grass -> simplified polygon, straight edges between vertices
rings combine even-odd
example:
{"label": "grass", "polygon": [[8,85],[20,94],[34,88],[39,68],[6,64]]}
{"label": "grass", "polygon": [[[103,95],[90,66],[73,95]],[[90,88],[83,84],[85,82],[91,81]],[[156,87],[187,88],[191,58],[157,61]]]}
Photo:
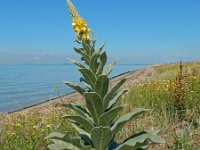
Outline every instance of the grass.
{"label": "grass", "polygon": [[3,150],[29,150],[33,149],[38,150],[43,150],[47,149],[47,145],[49,144],[49,141],[44,139],[48,134],[54,131],[61,132],[63,133],[68,132],[71,134],[75,134],[75,131],[71,126],[68,121],[63,119],[62,116],[67,112],[59,107],[58,108],[52,109],[45,113],[32,112],[31,114],[24,111],[21,112],[16,114],[5,115],[1,114],[1,115],[4,120],[1,125],[0,140],[0,149]]}
{"label": "grass", "polygon": [[[177,89],[177,81],[176,79],[179,73],[179,64],[174,64],[154,66],[154,72],[148,81],[130,85],[129,91],[122,99],[122,104],[127,104],[127,108],[122,113],[128,112],[135,108],[142,107],[150,109],[149,113],[147,113],[140,117],[135,122],[129,122],[116,138],[120,142],[131,134],[144,129],[154,128],[155,129],[161,129],[161,134],[166,140],[166,144],[152,147],[151,149],[162,149],[176,150],[181,149],[192,150],[196,150],[200,148],[200,125],[199,127],[200,119],[200,62],[195,62],[191,63],[183,63],[183,71],[185,76],[184,83],[183,97],[184,113],[184,117],[180,120],[178,112],[175,107],[175,96]],[[1,115],[5,121],[1,121],[0,132],[0,149],[5,150],[9,150],[13,149],[26,150],[32,149],[39,150],[47,149],[48,141],[43,139],[49,134],[54,131],[65,133],[76,134],[74,130],[70,125],[68,121],[64,120],[62,117],[67,111],[59,107],[58,107],[54,109],[51,109],[46,113],[33,112],[28,114],[23,112],[17,114]]]}

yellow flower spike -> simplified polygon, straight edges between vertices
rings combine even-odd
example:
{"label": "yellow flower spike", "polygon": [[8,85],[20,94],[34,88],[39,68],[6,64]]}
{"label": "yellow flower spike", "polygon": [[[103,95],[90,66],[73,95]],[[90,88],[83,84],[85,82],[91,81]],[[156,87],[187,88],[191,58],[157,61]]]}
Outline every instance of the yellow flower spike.
{"label": "yellow flower spike", "polygon": [[71,2],[70,0],[67,0],[67,4],[72,18],[72,26],[76,36],[77,36],[78,39],[83,40],[90,40],[90,34],[91,30],[89,29],[85,20],[80,17],[77,11],[74,6]]}

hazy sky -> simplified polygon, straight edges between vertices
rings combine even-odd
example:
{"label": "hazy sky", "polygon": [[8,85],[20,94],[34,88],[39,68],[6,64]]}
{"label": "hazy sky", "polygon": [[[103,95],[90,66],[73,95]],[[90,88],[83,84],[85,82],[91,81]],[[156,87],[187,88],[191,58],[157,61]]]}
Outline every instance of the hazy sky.
{"label": "hazy sky", "polygon": [[[181,60],[186,61],[200,59],[200,0],[72,0],[80,14],[87,22],[89,26],[98,40],[98,45],[107,40],[106,50],[110,58],[117,58],[120,63],[161,63],[172,62]],[[74,45],[73,40],[75,39],[71,25],[71,19],[68,12],[65,0],[0,0],[0,64],[5,63],[67,63],[66,57],[76,57],[72,48]]]}

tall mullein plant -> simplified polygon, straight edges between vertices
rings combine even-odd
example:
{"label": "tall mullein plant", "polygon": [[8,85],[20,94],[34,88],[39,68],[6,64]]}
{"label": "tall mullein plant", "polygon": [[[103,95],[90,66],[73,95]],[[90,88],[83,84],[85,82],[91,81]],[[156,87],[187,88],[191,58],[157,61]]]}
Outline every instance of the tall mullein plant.
{"label": "tall mullein plant", "polygon": [[164,140],[157,135],[159,131],[143,131],[139,133],[133,135],[120,144],[114,141],[116,136],[118,133],[128,121],[132,120],[141,114],[148,110],[141,108],[135,110],[128,114],[117,117],[122,110],[125,106],[117,105],[120,98],[128,89],[122,89],[121,87],[127,79],[123,79],[120,81],[113,87],[109,91],[109,75],[115,62],[112,62],[110,65],[106,66],[107,58],[106,52],[103,49],[104,45],[97,49],[95,47],[95,40],[92,40],[90,34],[91,30],[89,29],[85,20],[81,18],[73,5],[70,0],[67,0],[67,4],[72,18],[72,25],[77,38],[76,42],[82,47],[73,49],[81,56],[81,62],[71,60],[71,62],[77,66],[79,71],[81,74],[80,82],[82,82],[85,84],[85,88],[83,88],[70,82],[64,83],[82,95],[85,101],[86,107],[83,107],[79,105],[71,104],[64,104],[63,106],[69,109],[73,110],[75,115],[65,115],[64,118],[68,119],[71,123],[73,127],[77,130],[79,136],[72,137],[68,134],[64,134],[53,132],[46,138],[51,140],[53,144],[48,146],[50,149],[61,150],[65,149],[70,150],[126,150],[143,149],[147,149],[150,144],[160,143],[164,143]]}

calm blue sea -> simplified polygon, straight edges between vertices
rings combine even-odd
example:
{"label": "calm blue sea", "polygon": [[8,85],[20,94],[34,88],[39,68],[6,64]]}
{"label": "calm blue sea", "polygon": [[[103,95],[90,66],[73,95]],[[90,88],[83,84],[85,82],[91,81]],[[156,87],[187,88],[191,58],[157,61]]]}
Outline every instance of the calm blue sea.
{"label": "calm blue sea", "polygon": [[[72,65],[62,64],[64,65],[0,65],[0,112],[8,112],[12,111],[44,101],[63,95],[73,92],[74,91],[63,84],[63,81],[70,81],[79,84],[79,77],[80,75],[76,69],[76,67]],[[144,65],[116,65],[112,73],[111,72],[111,77],[112,77],[125,72],[143,68],[146,66]]]}

